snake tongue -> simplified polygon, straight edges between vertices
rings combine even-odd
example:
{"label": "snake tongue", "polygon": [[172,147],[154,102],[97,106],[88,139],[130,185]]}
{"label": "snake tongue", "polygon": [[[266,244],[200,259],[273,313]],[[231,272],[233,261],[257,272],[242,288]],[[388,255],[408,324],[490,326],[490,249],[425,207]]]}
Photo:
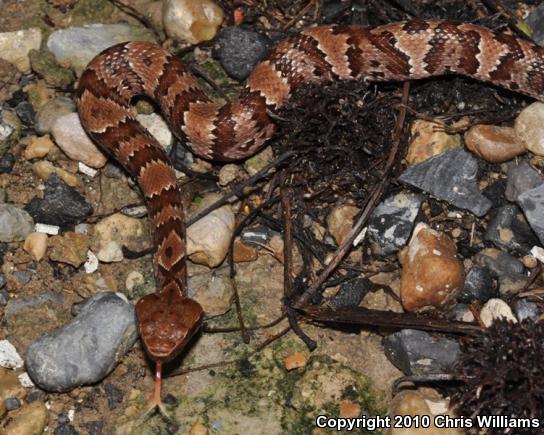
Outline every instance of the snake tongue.
{"label": "snake tongue", "polygon": [[178,355],[193,335],[197,332],[200,327],[203,315],[202,307],[195,300],[184,297],[176,286],[168,286],[159,293],[150,294],[145,296],[138,301],[135,308],[139,324],[140,335],[147,352],[152,359],[159,363],[170,361]]}

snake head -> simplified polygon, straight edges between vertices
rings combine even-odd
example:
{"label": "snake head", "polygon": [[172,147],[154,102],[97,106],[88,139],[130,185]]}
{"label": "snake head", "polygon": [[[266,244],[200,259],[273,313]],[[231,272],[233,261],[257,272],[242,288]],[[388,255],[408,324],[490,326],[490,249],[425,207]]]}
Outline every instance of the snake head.
{"label": "snake head", "polygon": [[177,287],[172,286],[164,288],[161,292],[144,296],[136,304],[136,313],[138,320],[141,338],[148,354],[155,362],[167,362],[175,358],[183,349],[191,338],[199,329],[202,323],[203,309],[197,301],[183,296]]}

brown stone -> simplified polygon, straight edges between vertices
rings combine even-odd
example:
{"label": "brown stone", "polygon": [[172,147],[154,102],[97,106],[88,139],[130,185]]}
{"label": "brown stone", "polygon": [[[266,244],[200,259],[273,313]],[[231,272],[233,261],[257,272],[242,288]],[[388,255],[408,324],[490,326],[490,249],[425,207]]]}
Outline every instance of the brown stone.
{"label": "brown stone", "polygon": [[75,232],[67,232],[62,236],[54,236],[50,238],[50,247],[49,256],[50,260],[69,264],[75,267],[78,267],[86,261],[88,248],[89,250],[90,242],[86,236]]}
{"label": "brown stone", "polygon": [[291,370],[303,367],[306,365],[306,357],[301,353],[293,353],[295,354],[288,355],[285,359],[285,366],[286,370],[291,371]]}
{"label": "brown stone", "polygon": [[327,218],[327,224],[329,231],[334,238],[337,244],[341,245],[348,235],[353,225],[353,220],[355,216],[361,210],[353,205],[344,204],[334,208]]}
{"label": "brown stone", "polygon": [[518,139],[513,128],[488,125],[475,125],[466,132],[464,136],[466,147],[477,156],[491,163],[499,163],[507,161],[526,152],[525,148]]}
{"label": "brown stone", "polygon": [[452,148],[460,146],[460,134],[449,134],[445,132],[443,124],[439,121],[416,120],[411,127],[411,140],[406,157],[406,161],[411,165],[421,162]]}
{"label": "brown stone", "polygon": [[339,414],[340,418],[356,418],[361,416],[361,408],[359,404],[352,402],[348,400],[341,401],[339,406],[340,410]]}
{"label": "brown stone", "polygon": [[432,229],[425,224],[419,223],[415,229],[410,244],[400,252],[399,257],[402,267],[400,294],[403,306],[406,311],[414,311],[432,307],[441,307],[454,299],[463,286],[464,282],[464,271],[462,263],[455,257],[456,251],[456,245],[449,237]]}
{"label": "brown stone", "polygon": [[249,262],[254,261],[258,258],[258,253],[256,249],[246,244],[242,240],[236,239],[234,243],[233,250],[233,258],[234,262],[238,263],[243,262]]}

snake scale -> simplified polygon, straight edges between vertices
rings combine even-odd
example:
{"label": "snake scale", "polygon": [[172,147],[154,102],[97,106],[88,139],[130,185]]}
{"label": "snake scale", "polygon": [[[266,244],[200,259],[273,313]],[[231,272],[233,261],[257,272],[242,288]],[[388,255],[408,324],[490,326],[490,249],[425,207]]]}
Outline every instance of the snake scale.
{"label": "snake scale", "polygon": [[199,303],[187,297],[185,228],[182,205],[174,171],[166,153],[153,136],[135,119],[131,106],[134,97],[144,95],[157,103],[170,128],[178,138],[184,140],[196,155],[208,160],[233,161],[252,155],[273,136],[275,126],[269,115],[274,114],[288,101],[294,90],[307,83],[319,83],[335,80],[399,81],[449,74],[458,74],[478,79],[542,100],[544,96],[544,49],[530,42],[476,25],[446,21],[409,21],[372,28],[338,25],[316,26],[287,38],[272,48],[265,60],[258,64],[246,82],[238,100],[222,104],[212,101],[182,63],[168,51],[156,45],[142,42],[122,43],[108,48],[91,61],[81,76],[77,93],[77,105],[82,125],[90,137],[106,152],[118,161],[138,182],[148,207],[152,237],[155,248],[154,264],[158,288],[156,293],[141,298],[135,305],[141,337],[148,355],[157,363],[154,403],[160,405],[161,365],[176,357],[199,328],[204,313]]}

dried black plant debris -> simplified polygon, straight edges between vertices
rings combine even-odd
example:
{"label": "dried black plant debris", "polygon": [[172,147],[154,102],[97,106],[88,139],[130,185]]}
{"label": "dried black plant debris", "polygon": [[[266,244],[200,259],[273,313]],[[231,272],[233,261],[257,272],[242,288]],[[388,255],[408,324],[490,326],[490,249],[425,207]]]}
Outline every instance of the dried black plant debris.
{"label": "dried black plant debris", "polygon": [[[544,368],[544,323],[528,321],[514,324],[505,320],[498,320],[484,332],[461,339],[461,354],[455,367],[457,377],[463,380],[458,391],[452,397],[460,415],[471,418],[476,422],[484,416],[506,417],[510,421],[514,422],[520,419],[540,419],[539,427],[543,428],[544,418],[544,378],[542,368]],[[489,428],[487,434],[530,434],[537,433],[534,428],[506,428],[503,421],[500,428]]]}

